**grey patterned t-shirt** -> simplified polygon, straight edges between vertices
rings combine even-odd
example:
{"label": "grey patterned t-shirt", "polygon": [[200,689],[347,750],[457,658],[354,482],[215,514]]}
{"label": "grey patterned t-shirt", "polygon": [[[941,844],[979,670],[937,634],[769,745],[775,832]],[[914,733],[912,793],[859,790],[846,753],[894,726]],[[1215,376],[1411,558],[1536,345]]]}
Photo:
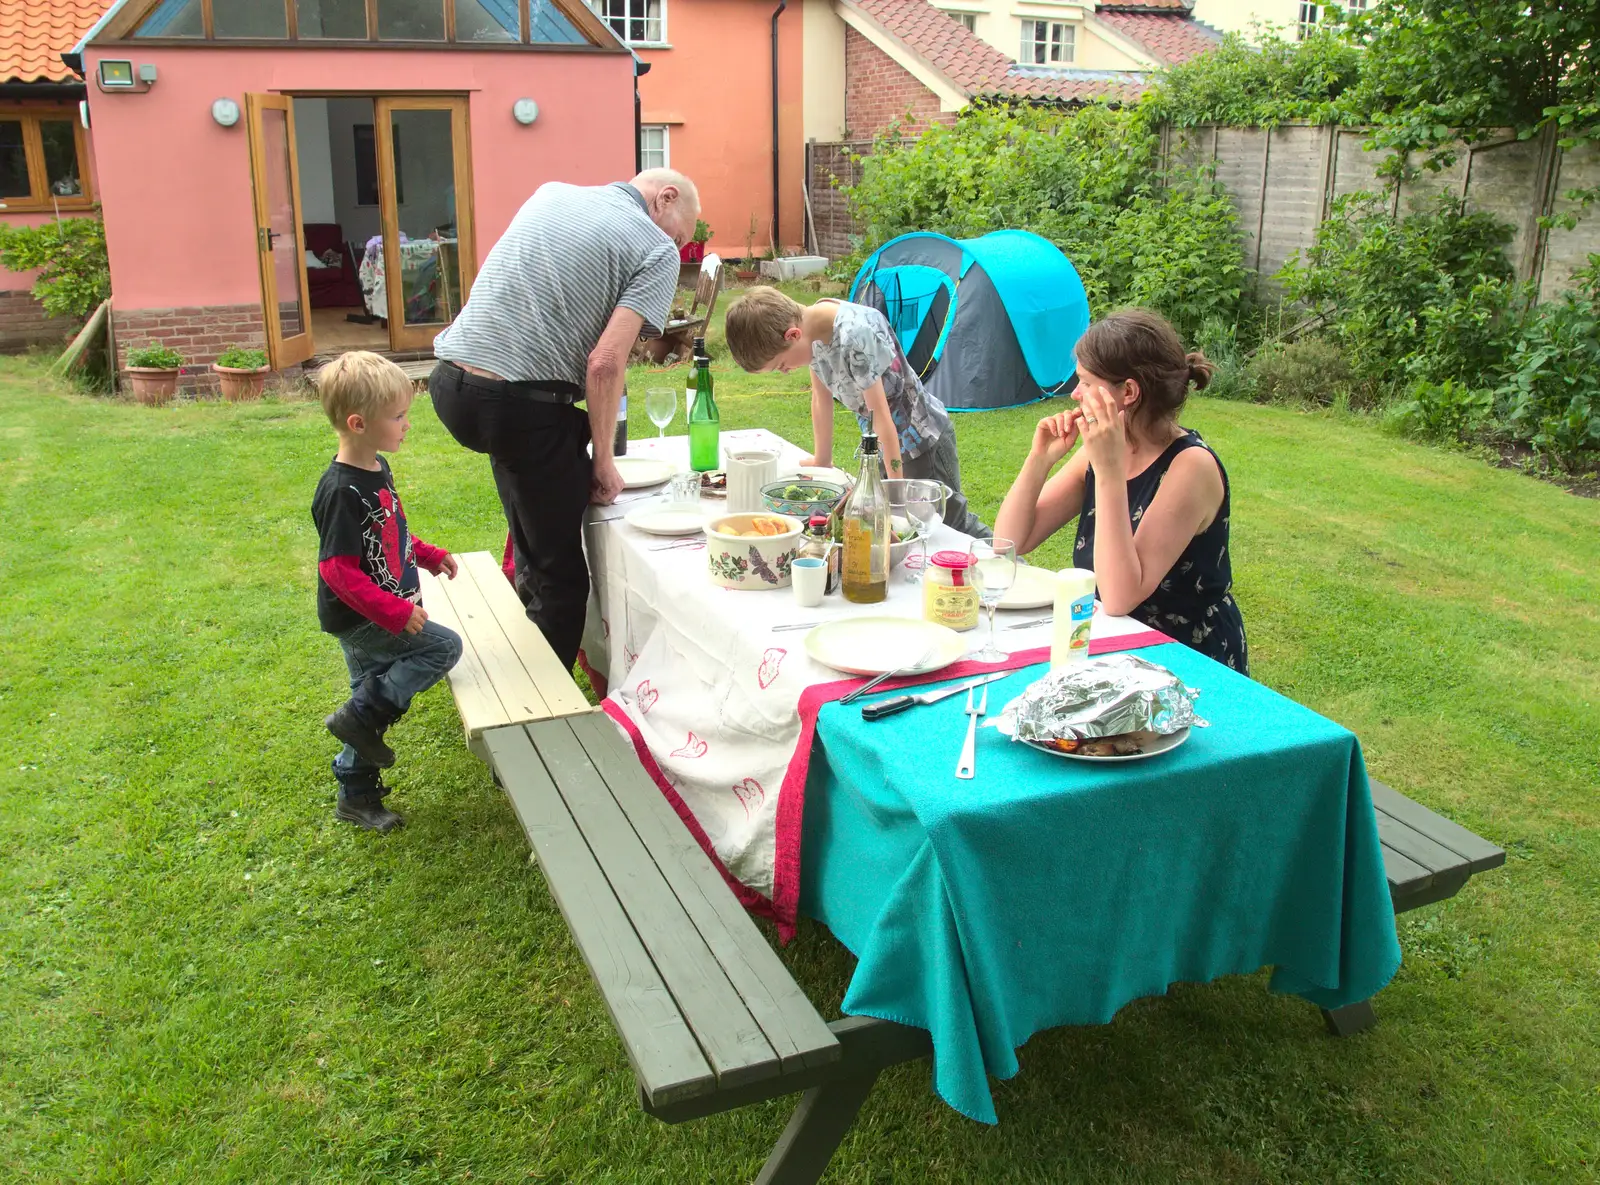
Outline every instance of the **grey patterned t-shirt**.
{"label": "grey patterned t-shirt", "polygon": [[942,436],[950,430],[950,420],[942,403],[923,388],[919,378],[908,364],[899,343],[882,313],[868,306],[838,301],[830,342],[812,343],[812,370],[834,397],[856,416],[864,431],[871,430],[871,415],[865,404],[864,391],[881,378],[888,406],[897,429],[902,457],[909,460],[932,450]]}

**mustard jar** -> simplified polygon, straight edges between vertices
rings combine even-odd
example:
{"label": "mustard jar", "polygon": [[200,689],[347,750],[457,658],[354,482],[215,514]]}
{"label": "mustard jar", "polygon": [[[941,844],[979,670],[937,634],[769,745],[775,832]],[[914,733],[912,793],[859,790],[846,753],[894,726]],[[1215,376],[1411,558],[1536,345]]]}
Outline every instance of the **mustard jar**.
{"label": "mustard jar", "polygon": [[971,556],[966,552],[947,550],[933,553],[922,578],[924,619],[957,631],[975,629],[979,619],[979,591],[970,581]]}

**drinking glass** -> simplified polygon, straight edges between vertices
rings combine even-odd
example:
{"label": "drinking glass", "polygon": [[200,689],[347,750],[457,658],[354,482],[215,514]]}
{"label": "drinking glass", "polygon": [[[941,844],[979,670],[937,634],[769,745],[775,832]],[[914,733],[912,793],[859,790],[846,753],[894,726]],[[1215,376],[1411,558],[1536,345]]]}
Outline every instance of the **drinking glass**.
{"label": "drinking glass", "polygon": [[920,583],[922,570],[926,567],[929,535],[942,522],[949,488],[937,480],[896,478],[884,480],[883,485],[890,504],[891,517],[904,519],[912,529],[920,550],[919,562],[913,568],[908,555],[905,561],[906,581],[913,584]]}
{"label": "drinking glass", "polygon": [[968,657],[976,661],[993,663],[1002,661],[1008,657],[1007,653],[998,649],[996,644],[995,615],[999,602],[1014,582],[1016,570],[1016,548],[1012,540],[996,537],[988,541],[974,540],[968,550],[973,564],[969,569],[973,584],[979,592],[981,606],[987,610],[989,619],[989,640],[986,646],[970,653]]}
{"label": "drinking glass", "polygon": [[658,438],[664,438],[664,430],[674,419],[676,408],[676,390],[668,388],[651,388],[646,391],[646,409],[649,420],[658,427]]}

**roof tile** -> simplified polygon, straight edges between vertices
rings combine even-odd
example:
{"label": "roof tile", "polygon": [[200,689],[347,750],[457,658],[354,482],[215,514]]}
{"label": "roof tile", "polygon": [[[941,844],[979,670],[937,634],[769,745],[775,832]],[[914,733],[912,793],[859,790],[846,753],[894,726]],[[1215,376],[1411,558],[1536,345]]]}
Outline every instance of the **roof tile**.
{"label": "roof tile", "polygon": [[62,61],[60,55],[69,51],[111,5],[114,0],[0,0],[0,82],[69,81],[76,79]]}
{"label": "roof tile", "polygon": [[1161,64],[1171,65],[1186,61],[1217,46],[1221,37],[1209,26],[1175,13],[1135,12],[1114,10],[1103,6],[1096,11],[1096,20],[1143,47]]}

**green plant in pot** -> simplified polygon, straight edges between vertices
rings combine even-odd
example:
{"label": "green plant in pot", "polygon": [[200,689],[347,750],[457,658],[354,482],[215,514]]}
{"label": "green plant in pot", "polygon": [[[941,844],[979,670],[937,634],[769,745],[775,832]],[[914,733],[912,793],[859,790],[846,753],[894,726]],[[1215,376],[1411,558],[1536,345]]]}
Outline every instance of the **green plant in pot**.
{"label": "green plant in pot", "polygon": [[153,345],[128,351],[128,372],[136,401],[151,406],[161,406],[171,401],[175,392],[177,379],[185,361],[182,355],[166,346]]}
{"label": "green plant in pot", "polygon": [[752,214],[745,241],[746,249],[743,259],[734,274],[743,281],[758,278],[758,262],[755,256],[754,241],[758,227],[757,218]]}
{"label": "green plant in pot", "polygon": [[224,399],[231,402],[253,401],[262,396],[266,376],[270,370],[267,354],[262,349],[233,346],[222,353],[213,364],[213,370],[217,374]]}

